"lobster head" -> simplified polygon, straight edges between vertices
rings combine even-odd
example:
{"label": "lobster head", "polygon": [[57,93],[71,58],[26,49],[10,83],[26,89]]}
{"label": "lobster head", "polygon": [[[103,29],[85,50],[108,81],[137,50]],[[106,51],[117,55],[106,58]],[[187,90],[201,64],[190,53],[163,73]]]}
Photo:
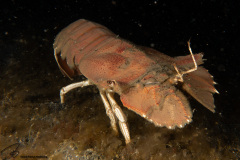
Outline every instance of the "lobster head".
{"label": "lobster head", "polygon": [[163,73],[157,76],[161,78],[161,82],[156,80],[154,75],[150,74],[146,76],[138,83],[134,86],[122,93],[120,97],[123,105],[129,109],[134,111],[151,122],[158,126],[165,126],[170,129],[175,129],[173,128],[178,127],[182,128],[186,124],[192,121],[192,112],[186,97],[183,93],[170,83],[170,80],[167,75]]}
{"label": "lobster head", "polygon": [[[160,126],[165,126],[170,129],[177,127],[181,128],[186,124],[192,121],[192,112],[187,99],[183,90],[194,98],[204,106],[211,111],[214,112],[215,105],[214,104],[213,93],[219,93],[214,87],[214,82],[212,77],[206,69],[200,66],[194,71],[183,75],[179,73],[177,68],[180,68],[180,72],[187,69],[192,68],[193,64],[190,57],[191,56],[175,57],[173,61],[176,64],[175,69],[172,65],[168,65],[162,66],[156,71],[152,71],[147,74],[139,81],[134,85],[120,94],[121,100],[124,106],[134,111],[143,117],[154,123],[155,125]],[[202,57],[202,53],[194,55],[198,65],[203,64]],[[179,80],[179,74],[181,77]]]}

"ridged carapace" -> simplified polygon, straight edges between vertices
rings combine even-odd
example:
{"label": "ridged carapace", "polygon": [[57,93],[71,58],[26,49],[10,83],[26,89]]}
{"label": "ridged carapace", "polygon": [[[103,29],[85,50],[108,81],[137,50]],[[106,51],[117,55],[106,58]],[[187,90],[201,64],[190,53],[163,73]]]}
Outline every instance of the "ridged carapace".
{"label": "ridged carapace", "polygon": [[187,98],[184,92],[186,92],[208,109],[213,112],[215,107],[212,93],[218,93],[214,86],[214,82],[211,76],[206,69],[199,65],[203,64],[202,53],[195,54],[193,55],[190,47],[190,43],[188,43],[189,50],[191,54],[186,56],[181,56],[173,58],[151,48],[137,46],[127,41],[120,38],[105,27],[96,23],[81,19],[64,28],[57,36],[54,43],[54,51],[57,62],[63,74],[72,79],[75,76],[82,75],[86,77],[86,81],[71,84],[61,89],[61,102],[64,102],[64,94],[73,89],[78,87],[82,87],[90,85],[96,85],[100,92],[107,114],[110,118],[113,129],[117,132],[117,127],[116,123],[118,122],[127,144],[130,142],[130,136],[126,118],[120,107],[115,102],[113,94],[116,93],[120,95],[120,98],[124,106],[137,113],[157,126],[165,126],[171,129],[178,127],[182,127],[186,124],[192,121],[192,112]]}

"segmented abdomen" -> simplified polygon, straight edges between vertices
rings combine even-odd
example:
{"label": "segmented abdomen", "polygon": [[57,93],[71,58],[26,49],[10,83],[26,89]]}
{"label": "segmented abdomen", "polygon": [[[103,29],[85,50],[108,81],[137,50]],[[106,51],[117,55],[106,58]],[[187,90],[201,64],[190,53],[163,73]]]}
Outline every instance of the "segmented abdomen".
{"label": "segmented abdomen", "polygon": [[82,73],[86,77],[91,80],[97,83],[98,80],[112,79],[124,81],[129,81],[137,78],[146,72],[147,68],[154,62],[152,60],[146,57],[145,53],[140,50],[130,43],[120,38],[113,33],[105,27],[99,24],[82,19],[81,19],[71,24],[61,31],[57,36],[55,40],[54,46],[55,52],[55,57],[61,70],[63,74],[71,78],[75,75]]}
{"label": "segmented abdomen", "polygon": [[82,19],[79,20],[71,24],[60,32],[57,36],[55,40],[54,47],[56,49],[56,53],[54,54],[60,54],[62,60],[66,60],[66,61],[68,65],[71,69],[74,69],[75,65],[78,64],[83,56],[99,49],[105,48],[105,49],[109,48],[114,45],[116,45],[116,35],[109,30],[105,27],[96,23],[92,22]]}

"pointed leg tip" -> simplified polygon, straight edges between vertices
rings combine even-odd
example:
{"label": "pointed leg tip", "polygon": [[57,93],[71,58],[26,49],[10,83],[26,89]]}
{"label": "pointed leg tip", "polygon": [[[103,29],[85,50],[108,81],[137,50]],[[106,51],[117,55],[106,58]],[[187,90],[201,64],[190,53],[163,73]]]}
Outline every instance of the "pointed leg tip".
{"label": "pointed leg tip", "polygon": [[112,127],[114,133],[117,137],[119,134],[118,129],[116,127]]}
{"label": "pointed leg tip", "polygon": [[64,104],[65,102],[62,98],[61,100],[61,104]]}
{"label": "pointed leg tip", "polygon": [[125,141],[126,145],[130,144],[131,140],[127,140]]}

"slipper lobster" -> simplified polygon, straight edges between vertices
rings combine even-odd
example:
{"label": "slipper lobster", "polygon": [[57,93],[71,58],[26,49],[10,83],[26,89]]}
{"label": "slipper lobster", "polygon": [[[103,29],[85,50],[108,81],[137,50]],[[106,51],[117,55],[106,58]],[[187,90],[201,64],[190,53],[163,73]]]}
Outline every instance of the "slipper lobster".
{"label": "slipper lobster", "polygon": [[108,116],[109,116],[113,130],[118,133],[117,121],[126,143],[130,143],[130,135],[126,117],[121,108],[116,102],[114,98],[115,93],[120,94],[120,99],[123,105],[158,126],[164,126],[170,129],[177,127],[181,128],[192,121],[192,113],[186,93],[190,95],[213,113],[215,108],[214,104],[213,93],[219,93],[214,87],[215,82],[206,69],[199,65],[203,64],[203,53],[193,54],[190,45],[188,41],[188,48],[191,54],[186,56],[179,56],[173,58],[151,48],[137,46],[127,41],[120,38],[104,26],[84,19],[81,19],[64,28],[56,37],[53,45],[55,58],[62,73],[71,79],[75,76],[82,75],[88,79],[81,82],[74,83],[62,88],[60,92],[61,103],[64,103],[64,95],[72,89],[92,85],[96,85],[98,88]]}

